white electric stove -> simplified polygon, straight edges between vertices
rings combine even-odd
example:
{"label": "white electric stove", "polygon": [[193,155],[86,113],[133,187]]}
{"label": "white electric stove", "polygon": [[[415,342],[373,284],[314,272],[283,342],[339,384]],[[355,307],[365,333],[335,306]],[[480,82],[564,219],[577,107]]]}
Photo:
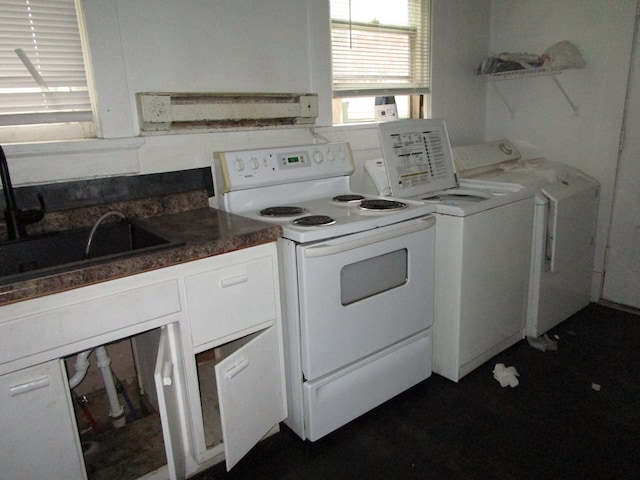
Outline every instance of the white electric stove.
{"label": "white electric stove", "polygon": [[219,172],[222,202],[219,208],[262,221],[278,223],[283,227],[283,236],[299,243],[305,243],[365,231],[418,217],[432,212],[433,208],[420,201],[394,199],[378,195],[353,193],[350,188],[350,176],[355,169],[348,143],[336,143],[268,149],[225,152],[218,155],[220,168]]}
{"label": "white electric stove", "polygon": [[432,341],[431,329],[434,312],[434,257],[435,241],[433,207],[425,202],[354,193],[350,188],[350,176],[355,170],[349,144],[336,143],[216,153],[216,180],[219,208],[264,222],[275,222],[282,226],[283,236],[278,241],[278,250],[283,308],[283,331],[287,380],[288,417],[285,421],[301,438],[315,441],[431,375]]}

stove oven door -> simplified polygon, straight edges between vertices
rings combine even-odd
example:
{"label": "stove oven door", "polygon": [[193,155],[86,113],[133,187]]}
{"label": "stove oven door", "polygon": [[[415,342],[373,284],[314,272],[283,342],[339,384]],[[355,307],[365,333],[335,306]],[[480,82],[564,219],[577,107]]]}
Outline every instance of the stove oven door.
{"label": "stove oven door", "polygon": [[305,379],[312,380],[366,357],[432,326],[434,311],[434,216],[426,216],[420,218],[309,245],[297,246],[301,335],[302,365]]}

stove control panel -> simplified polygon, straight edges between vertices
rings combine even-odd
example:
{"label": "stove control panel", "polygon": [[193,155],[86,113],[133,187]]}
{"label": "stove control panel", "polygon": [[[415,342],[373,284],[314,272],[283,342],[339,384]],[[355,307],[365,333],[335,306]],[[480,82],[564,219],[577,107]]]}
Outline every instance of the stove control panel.
{"label": "stove control panel", "polygon": [[318,179],[350,175],[356,170],[349,144],[344,142],[261,149],[220,152],[214,153],[217,188],[218,192],[223,193],[230,191]]}

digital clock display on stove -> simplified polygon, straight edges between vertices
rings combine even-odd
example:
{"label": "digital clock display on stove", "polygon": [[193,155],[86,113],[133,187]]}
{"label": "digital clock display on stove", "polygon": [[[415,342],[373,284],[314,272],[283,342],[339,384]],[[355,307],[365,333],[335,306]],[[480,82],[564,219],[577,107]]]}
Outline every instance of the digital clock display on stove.
{"label": "digital clock display on stove", "polygon": [[286,152],[278,155],[278,163],[280,169],[295,169],[305,167],[309,167],[310,163],[307,159],[308,155],[303,152]]}

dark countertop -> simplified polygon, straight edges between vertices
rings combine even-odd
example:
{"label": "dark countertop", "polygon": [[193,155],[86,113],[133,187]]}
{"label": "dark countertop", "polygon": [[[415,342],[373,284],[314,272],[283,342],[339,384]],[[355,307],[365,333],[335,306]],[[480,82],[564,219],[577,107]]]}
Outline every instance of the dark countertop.
{"label": "dark countertop", "polygon": [[154,252],[99,263],[43,276],[0,286],[0,306],[136,274],[217,255],[274,241],[281,236],[282,231],[280,226],[257,221],[211,208],[205,207],[181,212],[144,218],[138,222],[161,235],[184,241],[181,245]]}

